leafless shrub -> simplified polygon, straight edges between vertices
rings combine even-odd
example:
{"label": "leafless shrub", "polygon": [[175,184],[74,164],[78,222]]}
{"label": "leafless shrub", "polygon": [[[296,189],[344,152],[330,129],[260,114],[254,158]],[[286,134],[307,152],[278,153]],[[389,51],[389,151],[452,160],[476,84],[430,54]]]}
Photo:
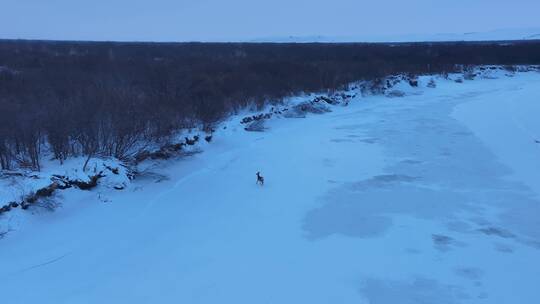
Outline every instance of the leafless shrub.
{"label": "leafless shrub", "polygon": [[261,120],[263,119],[254,121],[248,123],[244,129],[247,131],[254,132],[264,132],[266,128],[265,125],[265,120]]}
{"label": "leafless shrub", "polygon": [[47,211],[52,212],[53,212],[62,205],[60,201],[54,197],[46,197],[38,200],[35,204],[36,207],[42,208]]}
{"label": "leafless shrub", "polygon": [[404,97],[406,95],[405,92],[398,90],[393,90],[389,92],[385,95],[391,98],[400,97]]}
{"label": "leafless shrub", "polygon": [[11,229],[7,229],[7,230],[0,231],[0,239],[2,239],[9,233],[13,231]]}

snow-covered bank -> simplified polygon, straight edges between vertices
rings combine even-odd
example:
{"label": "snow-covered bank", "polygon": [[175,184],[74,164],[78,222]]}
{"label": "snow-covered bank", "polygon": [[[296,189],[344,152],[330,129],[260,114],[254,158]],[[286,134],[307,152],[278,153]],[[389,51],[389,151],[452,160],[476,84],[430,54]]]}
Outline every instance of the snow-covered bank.
{"label": "snow-covered bank", "polygon": [[[52,211],[61,204],[56,197],[57,191],[69,189],[74,187],[84,191],[91,190],[99,186],[106,189],[124,190],[136,174],[143,174],[147,167],[152,165],[152,161],[190,155],[199,152],[201,145],[204,146],[202,136],[207,143],[212,140],[212,135],[202,131],[201,134],[192,135],[190,130],[183,130],[175,136],[171,137],[170,142],[159,145],[157,143],[149,142],[135,154],[132,160],[121,161],[112,157],[72,157],[60,162],[47,153],[40,157],[49,160],[44,162],[40,171],[23,168],[19,168],[12,170],[0,170],[0,216],[17,208],[25,210],[35,207],[48,209]],[[12,227],[5,227],[5,221],[0,221],[0,231],[12,230]]]}
{"label": "snow-covered bank", "polygon": [[[497,152],[496,146],[521,135],[489,137],[477,128],[485,117],[513,115],[533,133],[540,72],[525,72],[508,77],[499,70],[471,81],[455,82],[461,75],[435,79],[437,88],[426,87],[432,77],[420,77],[418,87],[400,83],[391,89],[404,92],[395,98],[359,94],[345,107],[337,106],[323,115],[308,115],[308,119],[289,119],[279,115],[265,121],[265,132],[246,132],[239,116],[230,119],[226,129],[219,128],[203,152],[188,158],[153,163],[143,178],[136,179],[124,191],[102,190],[82,192],[70,188],[61,194],[68,203],[54,213],[42,212],[0,241],[0,292],[7,303],[254,303],[265,302],[290,303],[533,303],[540,296],[536,287],[540,271],[540,224],[535,216],[540,210],[540,202],[530,180],[536,176],[518,174],[509,181],[508,176],[520,169]],[[540,154],[535,158],[528,151],[538,146],[534,141],[523,144],[515,153],[534,168],[540,161]],[[499,111],[499,106],[488,106],[500,93],[515,97],[516,111]],[[506,119],[488,119],[495,130],[503,131]],[[267,181],[263,188],[255,184],[255,171],[261,171]],[[475,121],[467,113],[475,113]]]}

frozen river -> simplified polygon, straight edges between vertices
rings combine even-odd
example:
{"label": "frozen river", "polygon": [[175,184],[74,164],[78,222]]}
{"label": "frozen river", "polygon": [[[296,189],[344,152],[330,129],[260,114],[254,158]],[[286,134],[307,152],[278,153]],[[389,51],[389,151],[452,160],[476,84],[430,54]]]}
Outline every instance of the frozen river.
{"label": "frozen river", "polygon": [[[347,107],[335,107],[331,113],[299,119],[272,119],[266,132],[247,132],[234,123],[216,134],[214,143],[192,158],[158,164],[154,169],[162,179],[138,179],[124,192],[97,193],[65,193],[66,206],[50,214],[38,214],[22,229],[0,241],[0,299],[5,303],[369,303],[374,304],[451,303],[536,303],[540,297],[540,164],[540,134],[540,72],[460,83],[440,79],[435,89],[423,87],[408,90],[404,98],[358,97]],[[256,171],[261,171],[267,181],[263,188],[254,184]]]}

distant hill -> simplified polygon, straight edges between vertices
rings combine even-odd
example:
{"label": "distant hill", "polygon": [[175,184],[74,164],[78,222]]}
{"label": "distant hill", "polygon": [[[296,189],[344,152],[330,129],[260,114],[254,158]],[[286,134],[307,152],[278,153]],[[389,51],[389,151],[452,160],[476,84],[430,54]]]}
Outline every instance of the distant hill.
{"label": "distant hill", "polygon": [[370,35],[346,36],[324,36],[320,35],[304,36],[288,36],[264,37],[250,40],[247,42],[265,42],[288,43],[307,43],[311,42],[332,43],[361,42],[423,42],[462,41],[497,41],[520,40],[535,40],[540,39],[540,28],[528,28],[524,29],[501,29],[485,32],[450,33],[428,34],[392,35]]}

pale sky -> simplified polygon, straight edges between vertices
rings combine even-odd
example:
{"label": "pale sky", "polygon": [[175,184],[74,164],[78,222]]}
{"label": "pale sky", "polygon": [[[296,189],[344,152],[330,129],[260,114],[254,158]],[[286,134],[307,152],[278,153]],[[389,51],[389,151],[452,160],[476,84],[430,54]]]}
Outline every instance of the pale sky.
{"label": "pale sky", "polygon": [[278,0],[268,1],[246,0],[153,0],[94,0],[90,1],[64,0],[0,0],[0,38],[80,40],[159,41],[209,41],[246,40],[276,36],[365,36],[413,34],[456,33],[484,31],[513,28],[540,28],[540,0],[357,0],[310,0]]}

